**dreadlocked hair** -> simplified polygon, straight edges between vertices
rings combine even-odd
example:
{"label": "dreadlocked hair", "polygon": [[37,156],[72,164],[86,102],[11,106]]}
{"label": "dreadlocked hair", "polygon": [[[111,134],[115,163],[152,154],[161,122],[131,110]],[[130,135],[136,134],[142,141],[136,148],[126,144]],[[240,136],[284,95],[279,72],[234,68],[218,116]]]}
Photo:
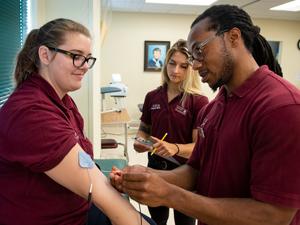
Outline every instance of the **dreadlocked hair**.
{"label": "dreadlocked hair", "polygon": [[283,75],[281,67],[278,62],[274,55],[271,47],[267,40],[261,35],[258,35],[253,44],[253,50],[252,54],[254,58],[259,66],[264,65],[268,65],[269,69],[276,73],[277,74],[282,77]]}
{"label": "dreadlocked hair", "polygon": [[209,21],[208,31],[214,30],[218,33],[229,30],[235,27],[239,29],[240,31],[246,47],[252,53],[252,47],[255,37],[260,33],[260,28],[254,25],[253,24],[251,19],[249,15],[245,11],[240,8],[236,6],[230,5],[215,5],[206,10],[203,14],[199,15],[192,24],[191,27],[195,25],[200,21],[208,17]]}
{"label": "dreadlocked hair", "polygon": [[196,18],[192,23],[191,28],[193,28],[198,22],[207,18],[209,19],[208,31],[216,31],[216,33],[221,33],[229,30],[235,27],[241,31],[242,38],[244,42],[245,46],[254,57],[259,66],[264,65],[268,65],[269,68],[280,76],[282,76],[281,68],[278,62],[274,56],[271,48],[269,44],[261,34],[260,36],[260,28],[254,25],[249,15],[242,9],[236,6],[232,5],[216,5],[209,8]]}

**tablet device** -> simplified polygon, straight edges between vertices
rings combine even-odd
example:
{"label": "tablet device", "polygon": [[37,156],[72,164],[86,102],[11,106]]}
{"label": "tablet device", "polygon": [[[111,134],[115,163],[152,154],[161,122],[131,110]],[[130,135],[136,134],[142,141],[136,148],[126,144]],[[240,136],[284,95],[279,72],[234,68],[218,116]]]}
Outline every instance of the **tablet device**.
{"label": "tablet device", "polygon": [[152,147],[154,143],[150,140],[149,139],[145,139],[141,137],[135,137],[134,139],[141,144],[146,145],[150,147]]}

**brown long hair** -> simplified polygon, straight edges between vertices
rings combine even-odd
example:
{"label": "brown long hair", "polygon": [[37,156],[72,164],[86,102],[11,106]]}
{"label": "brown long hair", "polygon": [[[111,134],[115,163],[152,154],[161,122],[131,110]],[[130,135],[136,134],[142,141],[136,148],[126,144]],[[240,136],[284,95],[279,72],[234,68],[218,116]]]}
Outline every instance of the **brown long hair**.
{"label": "brown long hair", "polygon": [[88,37],[91,36],[87,28],[81,24],[69,19],[60,18],[51,21],[42,26],[40,29],[33,29],[28,35],[26,39],[25,43],[23,47],[17,56],[17,60],[15,69],[14,73],[14,77],[17,85],[17,87],[29,77],[33,72],[37,72],[40,65],[38,50],[41,45],[52,47],[57,47],[65,42],[65,37],[66,33],[73,32],[81,33]]}

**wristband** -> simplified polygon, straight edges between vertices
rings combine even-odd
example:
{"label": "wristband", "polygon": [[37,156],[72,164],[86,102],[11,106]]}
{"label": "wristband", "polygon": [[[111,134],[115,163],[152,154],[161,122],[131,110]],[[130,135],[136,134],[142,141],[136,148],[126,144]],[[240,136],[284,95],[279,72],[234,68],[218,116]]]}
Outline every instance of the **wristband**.
{"label": "wristband", "polygon": [[175,142],[174,144],[177,148],[177,152],[174,154],[177,155],[178,154],[180,150],[179,147]]}

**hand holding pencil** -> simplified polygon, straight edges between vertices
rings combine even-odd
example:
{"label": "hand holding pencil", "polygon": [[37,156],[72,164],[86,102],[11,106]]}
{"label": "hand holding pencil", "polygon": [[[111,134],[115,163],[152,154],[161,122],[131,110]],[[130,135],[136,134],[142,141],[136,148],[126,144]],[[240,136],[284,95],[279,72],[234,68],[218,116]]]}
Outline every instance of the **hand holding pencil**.
{"label": "hand holding pencil", "polygon": [[[165,141],[164,140],[166,137],[168,133],[165,133],[163,137],[162,136],[161,141]],[[157,148],[154,148],[151,153],[152,156],[155,152],[156,152]]]}

